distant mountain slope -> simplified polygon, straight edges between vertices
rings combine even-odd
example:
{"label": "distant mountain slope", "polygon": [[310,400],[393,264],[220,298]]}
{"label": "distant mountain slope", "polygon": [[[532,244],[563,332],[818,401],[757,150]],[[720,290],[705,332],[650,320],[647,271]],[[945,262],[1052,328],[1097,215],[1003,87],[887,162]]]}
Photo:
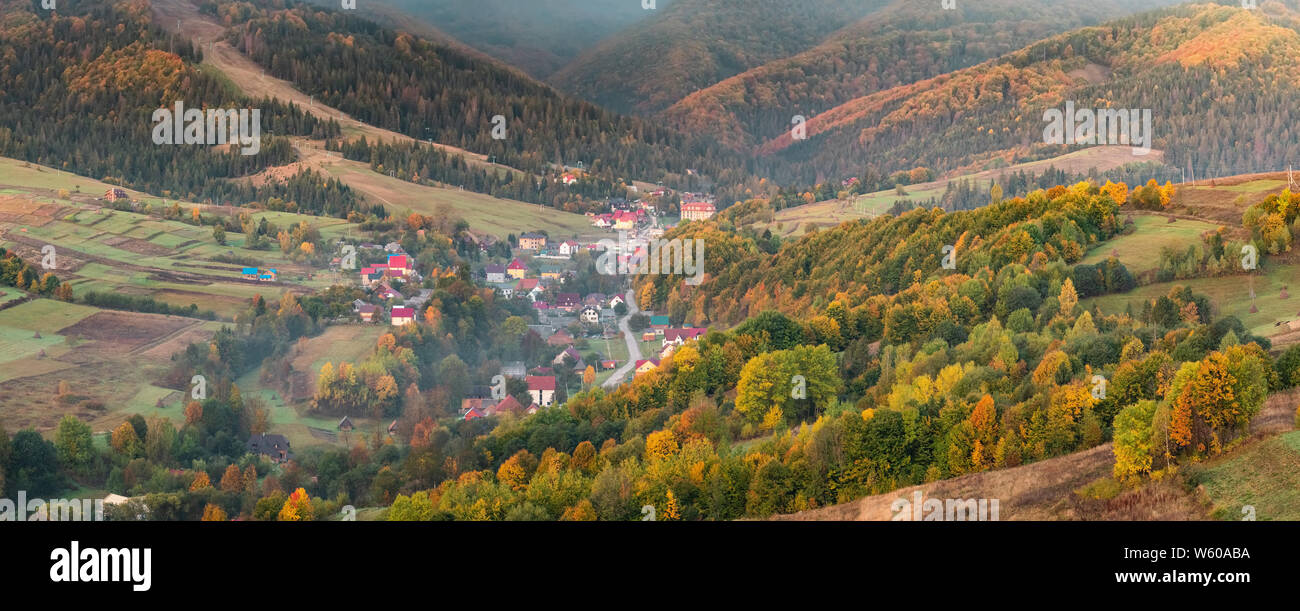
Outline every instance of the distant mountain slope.
{"label": "distant mountain slope", "polygon": [[[663,181],[677,187],[704,175],[739,183],[743,164],[708,142],[567,97],[516,70],[468,55],[451,47],[388,29],[362,18],[354,11],[323,11],[301,3],[241,2],[205,2],[201,10],[232,26],[225,39],[274,76],[289,81],[303,91],[361,121],[410,136],[493,156],[497,162],[539,175],[559,164],[584,162],[591,171],[612,173],[617,178]],[[493,120],[498,114],[505,119],[499,131]]]}
{"label": "distant mountain slope", "polygon": [[1044,144],[1044,111],[1072,102],[1079,108],[1151,109],[1155,148],[1166,151],[1165,161],[1174,166],[1224,174],[1275,168],[1300,157],[1300,139],[1294,126],[1300,119],[1300,106],[1282,84],[1300,79],[1300,33],[1290,12],[1275,14],[1214,4],[1198,4],[1157,11],[1059,35],[981,65],[858,98],[809,119],[807,140],[797,141],[787,132],[766,142],[761,149],[798,179],[809,180],[818,175],[854,175],[868,159],[890,171],[924,165],[940,171],[975,164],[1003,164],[1061,154],[1078,146]]}
{"label": "distant mountain slope", "polygon": [[1101,0],[1083,3],[1072,0],[1041,0],[1030,9],[1020,0],[986,0],[979,3],[959,2],[954,10],[936,10],[934,6],[909,0],[897,0],[884,9],[838,31],[821,44],[791,57],[779,59],[739,74],[685,97],[662,113],[674,126],[713,134],[731,147],[745,148],[789,130],[793,115],[811,116],[858,97],[966,67],[1013,51],[1053,34],[1177,2],[1173,0]]}
{"label": "distant mountain slope", "polygon": [[666,9],[661,4],[653,18],[594,47],[547,79],[562,90],[619,112],[647,115],[656,113],[695,91],[753,67],[803,51],[827,35],[885,5],[888,0],[745,0],[678,0]]}
{"label": "distant mountain slope", "polygon": [[[538,78],[545,78],[603,39],[653,14],[643,8],[639,0],[383,0],[388,4],[430,24],[440,30],[481,51],[522,69]],[[657,9],[661,10],[672,4],[675,0],[657,0]]]}

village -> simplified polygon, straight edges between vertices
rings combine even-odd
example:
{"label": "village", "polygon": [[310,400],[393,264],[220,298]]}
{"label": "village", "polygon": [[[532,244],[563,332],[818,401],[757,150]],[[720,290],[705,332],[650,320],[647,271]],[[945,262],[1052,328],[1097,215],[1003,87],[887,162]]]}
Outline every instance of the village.
{"label": "village", "polygon": [[[516,361],[503,363],[499,379],[520,381],[527,386],[527,404],[520,400],[524,394],[505,394],[503,386],[488,387],[489,380],[477,380],[461,403],[460,417],[469,420],[506,414],[527,415],[563,402],[570,394],[590,385],[615,386],[629,378],[652,370],[678,347],[705,334],[706,329],[672,326],[667,315],[639,311],[629,300],[628,277],[604,278],[610,292],[583,291],[576,287],[596,282],[579,276],[590,273],[582,264],[605,252],[601,243],[550,235],[542,231],[526,231],[509,239],[509,258],[484,256],[485,262],[473,269],[476,283],[494,290],[500,297],[528,303],[533,319],[527,329],[545,344],[546,357],[535,363]],[[385,262],[366,265],[359,270],[357,281],[370,298],[353,302],[354,312],[361,323],[387,323],[396,327],[415,323],[429,300],[431,289],[423,288],[413,296],[403,287],[418,286],[424,279],[411,257],[397,243],[362,244],[357,247],[372,260],[381,249]],[[673,227],[661,217],[650,199],[628,200],[616,197],[608,201],[608,212],[588,215],[594,228],[627,236],[617,256],[621,262],[635,262],[645,255],[647,245]],[[684,192],[680,221],[707,220],[717,211],[711,196]],[[479,237],[480,254],[503,252],[492,235]],[[253,270],[258,275],[275,270]],[[663,197],[662,190],[650,195]]]}

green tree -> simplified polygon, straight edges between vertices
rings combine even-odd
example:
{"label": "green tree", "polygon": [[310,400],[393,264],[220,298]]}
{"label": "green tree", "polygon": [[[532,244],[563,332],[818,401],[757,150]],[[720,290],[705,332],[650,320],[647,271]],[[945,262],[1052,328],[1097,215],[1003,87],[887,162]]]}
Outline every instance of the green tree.
{"label": "green tree", "polygon": [[60,464],[75,471],[82,472],[92,463],[95,455],[91,428],[71,414],[67,414],[61,419],[57,427],[55,437],[55,444]]}
{"label": "green tree", "polygon": [[426,491],[419,491],[409,496],[399,494],[388,511],[387,517],[388,521],[428,521],[434,516],[434,508]]}
{"label": "green tree", "polygon": [[32,428],[17,432],[12,441],[11,456],[6,474],[8,490],[25,490],[30,497],[52,497],[64,488],[64,478],[58,469],[58,455],[53,443],[46,440]]}
{"label": "green tree", "polygon": [[1152,400],[1143,400],[1122,409],[1116,416],[1114,422],[1114,441],[1113,450],[1115,457],[1113,473],[1116,478],[1122,481],[1133,481],[1150,472],[1153,460],[1152,445],[1152,422],[1156,409],[1156,402]]}

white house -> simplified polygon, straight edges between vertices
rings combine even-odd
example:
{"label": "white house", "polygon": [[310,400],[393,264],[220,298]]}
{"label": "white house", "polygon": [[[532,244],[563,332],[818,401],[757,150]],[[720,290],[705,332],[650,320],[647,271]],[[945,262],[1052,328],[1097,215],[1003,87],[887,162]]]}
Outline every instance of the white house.
{"label": "white house", "polygon": [[554,396],[556,385],[556,378],[553,376],[527,376],[526,380],[529,388],[529,392],[534,402],[541,406],[546,407],[550,406],[554,401]]}
{"label": "white house", "polygon": [[502,264],[490,264],[485,267],[486,281],[490,284],[500,284],[506,282],[506,266]]}

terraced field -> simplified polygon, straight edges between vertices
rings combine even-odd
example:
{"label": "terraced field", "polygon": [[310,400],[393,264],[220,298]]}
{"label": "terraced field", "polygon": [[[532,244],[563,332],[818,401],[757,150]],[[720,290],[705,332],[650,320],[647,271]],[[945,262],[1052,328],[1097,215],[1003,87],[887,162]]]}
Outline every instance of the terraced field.
{"label": "terraced field", "polygon": [[[44,201],[36,196],[0,196],[0,245],[31,261],[41,261],[41,249],[47,244],[55,247],[57,273],[79,293],[91,291],[144,295],[178,306],[197,305],[200,312],[211,309],[224,318],[233,317],[254,295],[275,296],[287,290],[299,293],[326,288],[340,279],[285,256],[279,249],[253,250],[244,247],[244,235],[231,233],[227,246],[216,245],[209,228],[101,207],[96,203],[81,201]],[[355,226],[341,220],[275,212],[262,212],[252,215],[283,227],[308,219],[326,235],[349,235]],[[279,269],[278,282],[262,283],[241,278],[241,264],[217,261],[222,256],[258,262],[259,266]]]}
{"label": "terraced field", "polygon": [[[162,412],[180,413],[182,392],[152,386],[169,369],[171,355],[190,343],[208,339],[221,324],[182,317],[105,310],[48,299],[37,299],[0,310],[0,418],[10,430],[33,426],[40,430],[52,430],[62,416],[71,412],[101,431],[121,421],[121,412],[143,412],[163,401]],[[59,396],[60,382],[66,382],[71,392]]]}

